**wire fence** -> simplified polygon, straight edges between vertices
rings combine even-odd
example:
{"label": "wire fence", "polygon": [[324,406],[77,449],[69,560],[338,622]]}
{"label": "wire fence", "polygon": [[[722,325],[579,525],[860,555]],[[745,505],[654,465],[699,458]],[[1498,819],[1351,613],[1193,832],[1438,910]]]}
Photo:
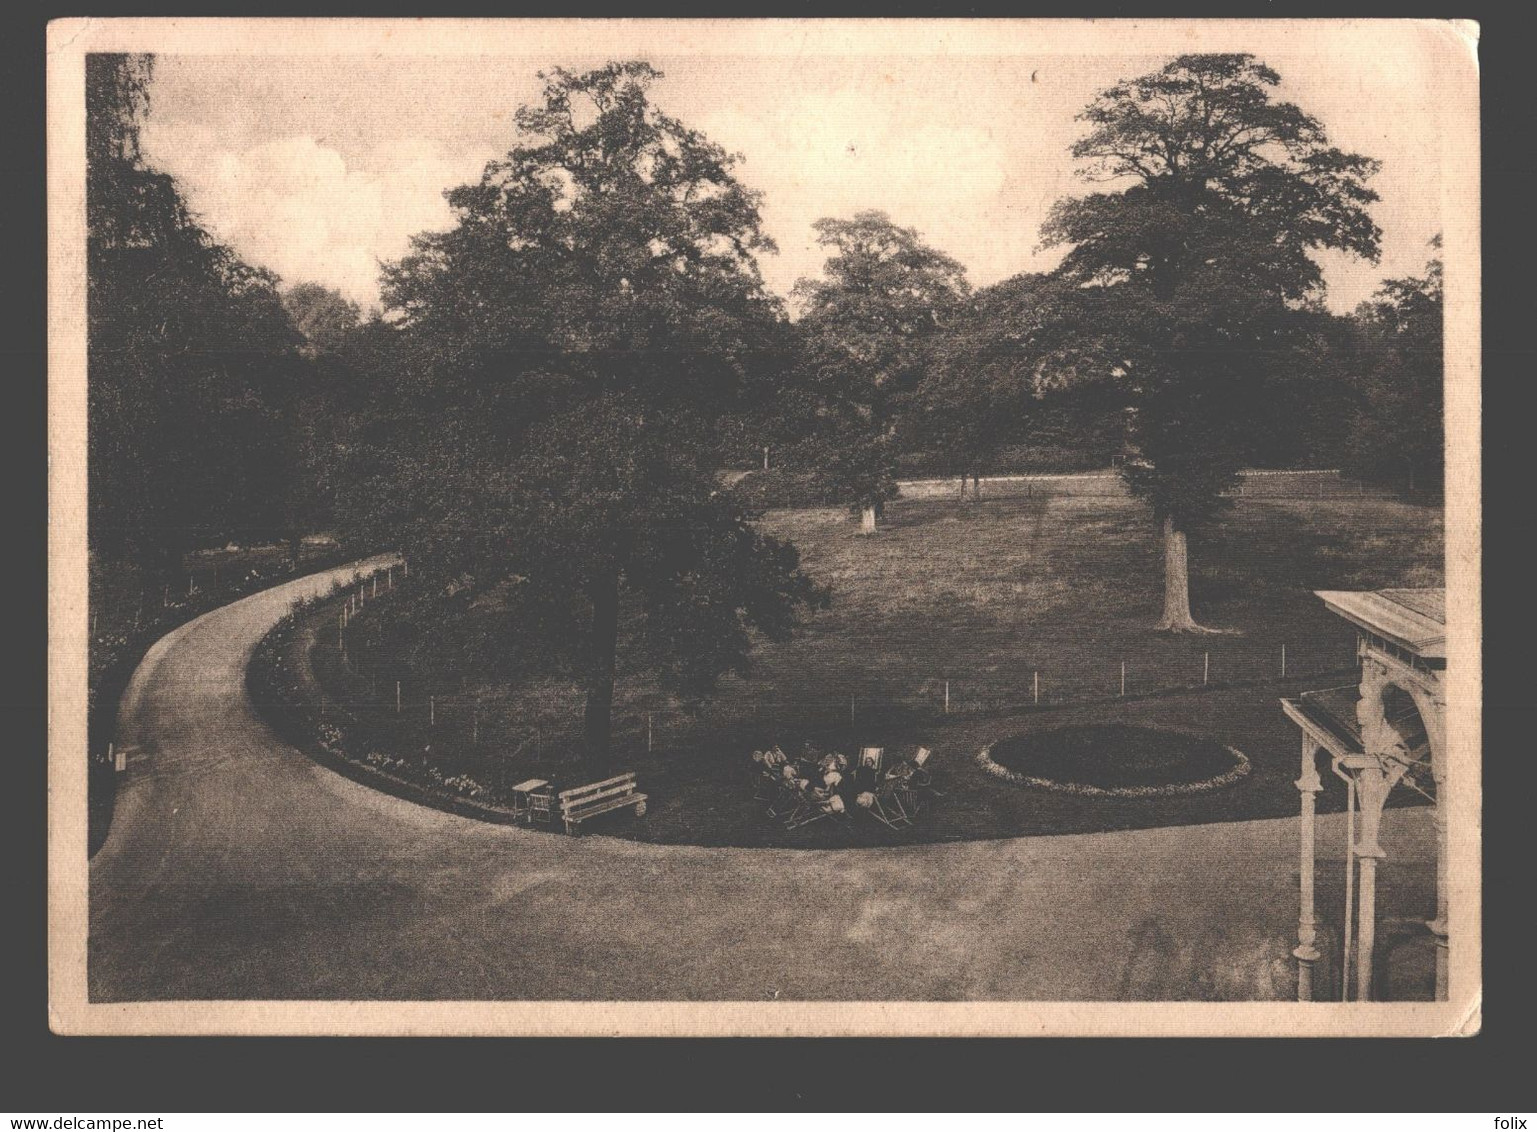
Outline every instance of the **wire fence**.
{"label": "wire fence", "polygon": [[[1126,481],[1114,470],[1084,473],[985,475],[976,480],[969,477],[936,477],[899,481],[903,499],[927,499],[953,497],[1001,498],[1078,496],[1129,497]],[[1308,469],[1274,470],[1247,469],[1240,472],[1238,482],[1223,494],[1233,498],[1311,499],[1398,498],[1398,494],[1390,487],[1343,475],[1339,469]]]}
{"label": "wire fence", "polygon": [[[787,734],[850,737],[941,726],[971,718],[997,717],[1312,679],[1328,680],[1353,671],[1357,660],[1349,640],[1266,643],[1218,636],[1202,647],[1183,646],[1179,652],[1157,657],[1089,657],[1080,649],[1063,665],[1042,664],[1012,671],[928,677],[895,687],[866,680],[841,690],[821,686],[815,694],[779,689],[773,681],[738,681],[693,708],[671,703],[655,688],[617,688],[610,737],[612,749],[626,758],[715,744],[762,743]],[[406,661],[352,637],[358,618],[374,601],[367,585],[342,596],[329,614],[334,629],[321,633],[315,659],[325,698],[320,715],[364,725],[368,741],[472,770],[488,786],[503,788],[520,767],[573,756],[582,751],[584,693],[577,687],[540,687],[537,710],[530,710],[528,688],[471,686],[469,680],[419,672]],[[384,597],[394,586],[383,574],[373,583]]]}

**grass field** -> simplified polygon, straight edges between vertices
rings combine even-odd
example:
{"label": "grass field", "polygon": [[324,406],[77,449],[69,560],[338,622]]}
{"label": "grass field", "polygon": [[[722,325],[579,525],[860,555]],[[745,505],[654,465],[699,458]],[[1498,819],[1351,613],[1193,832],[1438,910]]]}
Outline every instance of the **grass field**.
{"label": "grass field", "polygon": [[[1381,498],[1241,498],[1210,536],[1192,545],[1193,604],[1201,621],[1236,632],[1207,638],[1153,633],[1161,599],[1159,541],[1141,506],[1121,496],[1062,494],[990,499],[962,505],[951,499],[898,500],[880,534],[864,537],[840,508],[770,512],[764,527],[796,543],[810,572],[833,588],[834,601],[791,642],[761,645],[747,677],[730,677],[696,715],[686,713],[622,656],[616,698],[616,735],[621,764],[638,769],[654,804],[630,835],[656,840],[731,844],[823,844],[826,822],[787,835],[749,802],[747,751],[808,736],[842,747],[926,743],[940,750],[948,797],[907,839],[944,839],[1220,820],[1294,812],[1297,738],[1276,704],[1282,694],[1347,680],[1354,663],[1354,636],[1309,591],[1443,584],[1440,512]],[[535,775],[573,785],[581,701],[575,690],[550,686],[453,690],[437,687],[429,725],[426,681],[406,671],[401,715],[395,715],[393,682],[401,668],[380,657],[371,679],[345,673],[323,634],[315,657],[330,693],[414,752],[431,746],[434,764],[492,785]],[[1249,780],[1227,792],[1151,803],[1050,798],[986,777],[972,760],[977,748],[1005,736],[1068,723],[1136,722],[1209,736],[1246,752],[1256,767]],[[869,822],[856,836],[874,844],[896,837]]]}

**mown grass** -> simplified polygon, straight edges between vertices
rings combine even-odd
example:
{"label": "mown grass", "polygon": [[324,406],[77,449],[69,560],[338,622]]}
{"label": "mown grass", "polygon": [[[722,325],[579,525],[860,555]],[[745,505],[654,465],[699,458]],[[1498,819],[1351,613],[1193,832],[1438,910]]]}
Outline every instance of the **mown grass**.
{"label": "mown grass", "polygon": [[[1193,603],[1200,620],[1235,632],[1197,638],[1153,632],[1161,602],[1160,545],[1144,509],[1123,496],[1041,495],[965,503],[942,499],[897,501],[882,532],[864,537],[841,508],[770,512],[763,526],[800,547],[806,569],[833,588],[834,600],[790,642],[759,644],[750,673],[732,677],[694,714],[667,699],[629,653],[622,653],[615,698],[618,764],[638,770],[653,805],[644,821],[611,825],[641,839],[706,843],[813,845],[997,836],[1276,816],[1295,810],[1296,734],[1276,704],[1282,694],[1347,680],[1355,659],[1352,629],[1326,611],[1310,590],[1442,584],[1441,521],[1432,508],[1376,498],[1243,499],[1192,549]],[[558,684],[437,690],[430,726],[425,679],[390,658],[365,659],[362,678],[339,665],[332,633],[322,633],[315,653],[324,685],[367,724],[372,737],[492,787],[534,775],[576,785],[581,696]],[[1234,789],[1192,798],[1113,801],[1044,796],[987,777],[972,761],[977,748],[1005,736],[1070,722],[1140,722],[1207,736],[1249,754],[1255,773]],[[922,741],[941,750],[946,797],[915,829],[899,836],[871,822],[847,832],[823,822],[787,834],[750,802],[749,750],[805,737],[845,748],[870,743],[909,748]],[[403,711],[395,714],[393,680],[403,676]],[[1039,672],[1041,704],[1035,706],[1033,674]]]}

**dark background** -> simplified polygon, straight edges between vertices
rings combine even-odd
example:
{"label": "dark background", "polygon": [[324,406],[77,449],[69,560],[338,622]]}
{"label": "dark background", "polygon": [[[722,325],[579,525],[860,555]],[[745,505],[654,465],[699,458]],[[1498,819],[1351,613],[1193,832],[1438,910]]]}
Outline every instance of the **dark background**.
{"label": "dark background", "polygon": [[[683,1109],[1210,1110],[1531,1111],[1531,1048],[1532,763],[1537,757],[1537,674],[1530,635],[1531,419],[1528,392],[1537,372],[1530,336],[1533,298],[1530,40],[1514,4],[1457,12],[1419,2],[1365,3],[1045,4],[829,3],[742,2],[688,8],[675,2],[645,7],[648,15],[873,16],[1460,16],[1481,21],[1484,112],[1484,407],[1485,590],[1484,1012],[1482,1034],[1469,1040],[884,1040],[59,1039],[47,1030],[45,829],[46,634],[44,29],[47,18],[81,13],[63,9],[7,12],[0,170],[4,193],[5,334],[1,339],[5,474],[4,637],[11,647],[0,693],[0,756],[6,812],[0,935],[5,944],[0,1110],[43,1113],[293,1110],[504,1110],[533,1108],[518,1083],[537,1082],[548,1104]],[[618,15],[618,6],[598,0],[495,7],[462,1],[433,7],[432,15]],[[253,10],[165,2],[152,7],[96,2],[88,8],[95,15],[249,15]],[[404,8],[290,2],[264,6],[263,15],[411,15]]]}

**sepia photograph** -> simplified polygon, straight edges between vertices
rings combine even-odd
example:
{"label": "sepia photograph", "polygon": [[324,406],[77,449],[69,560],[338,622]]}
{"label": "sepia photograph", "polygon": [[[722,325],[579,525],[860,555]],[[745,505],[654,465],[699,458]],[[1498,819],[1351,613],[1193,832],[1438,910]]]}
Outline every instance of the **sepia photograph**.
{"label": "sepia photograph", "polygon": [[1469,21],[80,19],[49,25],[50,1018],[59,1034],[825,1035],[1473,1035],[1480,1029],[1479,28]]}

